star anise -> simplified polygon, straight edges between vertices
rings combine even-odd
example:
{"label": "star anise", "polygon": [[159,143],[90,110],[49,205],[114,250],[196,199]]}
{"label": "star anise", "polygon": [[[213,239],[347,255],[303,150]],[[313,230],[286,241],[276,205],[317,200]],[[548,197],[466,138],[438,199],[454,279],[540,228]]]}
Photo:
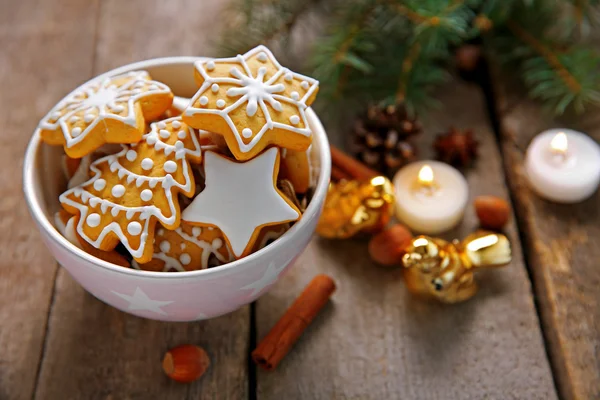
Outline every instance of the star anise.
{"label": "star anise", "polygon": [[469,129],[461,131],[451,127],[447,133],[438,135],[433,145],[439,160],[458,167],[465,167],[470,166],[477,156],[478,143],[474,138],[473,131]]}

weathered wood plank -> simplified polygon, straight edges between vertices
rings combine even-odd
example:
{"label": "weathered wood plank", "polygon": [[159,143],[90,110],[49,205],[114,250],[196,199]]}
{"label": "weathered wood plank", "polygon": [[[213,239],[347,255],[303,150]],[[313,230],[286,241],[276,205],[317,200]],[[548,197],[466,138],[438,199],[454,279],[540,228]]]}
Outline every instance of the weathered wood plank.
{"label": "weathered wood plank", "polygon": [[0,399],[30,399],[33,393],[44,343],[44,337],[57,266],[43,245],[23,199],[20,180],[23,154],[28,141],[39,120],[55,102],[73,87],[85,80],[91,71],[96,1],[83,2],[50,0],[42,2],[28,0],[16,1],[1,0],[0,5],[0,84],[0,141],[0,161],[2,196],[0,202],[0,246],[2,252],[0,266]]}
{"label": "weathered wood plank", "polygon": [[532,138],[546,128],[567,127],[585,132],[600,142],[600,115],[597,110],[591,110],[583,116],[568,115],[562,118],[553,119],[549,114],[543,112],[539,104],[525,98],[516,90],[506,89],[507,85],[497,85],[501,125],[501,139],[505,162],[505,168],[513,194],[522,234],[526,241],[529,268],[533,277],[533,282],[559,392],[564,399],[585,399],[600,398],[600,309],[597,305],[600,298],[600,270],[598,266],[600,251],[596,238],[600,237],[600,196],[597,192],[589,199],[579,204],[567,205],[554,204],[538,197],[528,186],[523,167],[525,151]]}
{"label": "weathered wood plank", "polygon": [[[258,371],[258,399],[396,399],[480,399],[487,398],[554,399],[556,395],[532,298],[530,283],[525,269],[515,223],[511,222],[506,231],[512,240],[514,255],[512,264],[506,268],[482,273],[477,277],[482,287],[474,299],[463,304],[451,306],[416,301],[407,293],[398,270],[385,270],[376,266],[368,258],[366,241],[356,240],[342,242],[314,240],[295,266],[274,288],[257,303],[257,335],[259,340],[266,334],[293,299],[315,274],[323,272],[334,276],[339,286],[332,303],[316,320],[286,359],[272,372]],[[424,119],[425,131],[420,137],[422,154],[428,157],[433,136],[453,125],[459,128],[474,128],[480,141],[480,159],[475,168],[467,172],[471,196],[490,194],[508,198],[497,144],[486,117],[481,94],[476,88],[456,83],[445,89],[438,97],[446,107]],[[465,236],[477,227],[474,210],[470,207],[461,226],[447,236]]]}
{"label": "weathered wood plank", "polygon": [[[117,398],[141,399],[156,398],[164,399],[201,398],[242,399],[247,397],[248,383],[247,358],[250,320],[248,307],[226,316],[205,322],[193,323],[164,323],[140,319],[120,312],[100,302],[88,294],[61,269],[58,275],[54,305],[49,323],[47,346],[36,397],[40,399],[94,399]],[[217,14],[222,4],[219,0],[199,2],[193,0],[164,2],[144,0],[132,1],[111,0],[102,2],[99,16],[98,37],[95,52],[94,74],[130,62],[159,56],[201,54],[206,47],[206,39],[218,31],[215,23],[209,24],[209,19],[217,21]],[[161,358],[169,348],[184,343],[203,345],[214,363],[201,381],[190,385],[176,384],[165,377],[161,369]],[[67,59],[67,53],[62,53],[58,58]]]}

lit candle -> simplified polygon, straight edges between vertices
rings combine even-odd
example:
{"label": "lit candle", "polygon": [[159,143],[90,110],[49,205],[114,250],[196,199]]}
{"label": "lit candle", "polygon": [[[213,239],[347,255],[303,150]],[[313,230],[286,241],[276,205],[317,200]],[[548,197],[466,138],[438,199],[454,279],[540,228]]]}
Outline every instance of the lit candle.
{"label": "lit candle", "polygon": [[436,234],[446,231],[454,227],[461,221],[468,198],[468,188],[466,180],[459,171],[447,164],[435,161],[423,161],[409,164],[400,170],[393,179],[396,197],[395,209],[397,218],[417,233]]}
{"label": "lit candle", "polygon": [[593,140],[583,133],[567,129],[552,129],[541,133],[534,138],[527,150],[525,160],[525,169],[530,186],[541,196],[549,200],[561,203],[572,203],[581,201],[591,196],[598,186],[600,179],[600,146]]}

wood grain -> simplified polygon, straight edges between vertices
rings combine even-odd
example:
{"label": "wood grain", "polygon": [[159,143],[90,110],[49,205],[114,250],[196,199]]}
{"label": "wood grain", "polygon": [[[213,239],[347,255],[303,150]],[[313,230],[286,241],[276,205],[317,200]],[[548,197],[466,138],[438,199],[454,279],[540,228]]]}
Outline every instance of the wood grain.
{"label": "wood grain", "polygon": [[[248,307],[223,317],[204,322],[192,323],[166,323],[146,320],[125,314],[100,302],[85,292],[62,268],[58,274],[54,304],[49,322],[46,350],[36,394],[37,399],[150,399],[196,399],[201,398],[242,399],[247,397],[248,383],[247,360],[250,320]],[[214,25],[206,24],[208,17],[217,18],[222,1],[132,1],[111,0],[101,2],[97,24],[97,44],[89,46],[89,56],[94,55],[93,71],[89,70],[86,78],[114,67],[135,61],[159,56],[193,54],[201,55],[206,48],[207,38],[218,33]],[[161,357],[171,347],[186,343],[196,344],[205,347],[212,361],[212,366],[200,381],[189,385],[178,384],[169,380],[161,370]],[[67,52],[55,55],[63,62],[68,58]]]}
{"label": "wood grain", "polygon": [[[274,288],[257,303],[257,335],[260,340],[314,275],[322,272],[334,277],[339,287],[331,302],[274,372],[258,370],[258,399],[485,399],[555,399],[556,395],[532,298],[531,288],[522,257],[514,220],[506,229],[512,241],[514,256],[512,264],[506,268],[480,273],[477,278],[481,285],[480,291],[472,301],[452,306],[417,301],[407,293],[398,270],[382,269],[369,260],[366,241],[313,241],[294,267]],[[487,121],[482,98],[477,89],[456,83],[448,87],[438,96],[446,108],[423,119],[425,131],[420,137],[420,150],[427,156],[435,133],[444,131],[451,125],[461,128],[471,127],[478,134],[481,156],[476,168],[466,172],[472,196],[487,194],[508,198],[502,166],[495,138]],[[446,237],[463,237],[477,227],[474,211],[470,207],[461,226]]]}
{"label": "wood grain", "polygon": [[47,318],[57,266],[43,244],[23,199],[20,176],[25,148],[38,121],[58,99],[89,76],[91,69],[96,1],[68,1],[50,0],[42,2],[31,0],[8,1],[2,0],[0,4],[0,127],[0,162],[2,194],[0,201],[0,318],[0,399],[31,399],[34,389],[44,342]]}
{"label": "wood grain", "polygon": [[567,127],[586,132],[598,142],[600,138],[600,113],[595,109],[582,116],[568,115],[556,120],[542,111],[538,104],[520,96],[517,90],[505,90],[509,85],[496,86],[501,117],[501,138],[505,167],[515,201],[523,237],[526,238],[529,268],[532,274],[545,334],[549,345],[551,360],[561,397],[565,399],[585,399],[600,398],[600,308],[598,304],[600,297],[600,269],[598,265],[600,250],[596,240],[600,237],[600,196],[597,191],[590,199],[578,204],[568,205],[556,204],[543,200],[529,189],[523,169],[524,156],[528,144],[535,135],[548,128]]}

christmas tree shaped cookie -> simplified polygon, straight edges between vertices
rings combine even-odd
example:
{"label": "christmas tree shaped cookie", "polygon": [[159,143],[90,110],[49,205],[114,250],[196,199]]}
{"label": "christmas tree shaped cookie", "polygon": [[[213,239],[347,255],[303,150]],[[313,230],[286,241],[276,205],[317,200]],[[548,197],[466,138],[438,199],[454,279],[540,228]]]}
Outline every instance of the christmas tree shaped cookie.
{"label": "christmas tree shaped cookie", "polygon": [[106,143],[137,143],[141,138],[145,128],[145,121],[157,118],[171,106],[174,97],[168,86],[152,80],[146,71],[137,71],[85,84],[71,93],[51,110],[42,120],[39,125],[41,137],[45,142],[55,145],[63,145],[66,153],[71,157],[78,158],[90,153]]}
{"label": "christmas tree shaped cookie", "polygon": [[143,137],[140,143],[129,146],[124,146],[121,152],[96,160],[90,167],[94,177],[82,184],[63,193],[60,197],[61,204],[68,212],[79,216],[76,229],[78,234],[93,246],[102,250],[112,250],[120,240],[137,262],[143,263],[151,260],[153,252],[152,242],[157,221],[170,230],[177,228],[180,222],[180,211],[178,199],[178,192],[190,198],[196,190],[190,162],[199,163],[201,159],[201,151],[196,132],[181,121],[180,116],[151,124],[151,131]]}
{"label": "christmas tree shaped cookie", "polygon": [[205,188],[182,213],[182,220],[193,225],[217,227],[222,232],[235,257],[240,258],[250,254],[262,228],[273,225],[278,225],[299,219],[301,214],[295,205],[276,188],[276,180],[279,168],[280,156],[278,148],[273,147],[248,162],[238,162],[211,151],[206,151],[204,155],[205,179]]}
{"label": "christmas tree shaped cookie", "polygon": [[216,265],[223,264],[234,260],[220,230],[216,228],[195,226],[182,222],[180,226],[174,230],[159,228],[155,236],[154,253],[150,262],[143,264],[134,262],[133,266],[138,269],[167,272],[174,271],[180,272],[204,269],[208,268],[212,257],[216,258]]}
{"label": "christmas tree shaped cookie", "polygon": [[281,66],[270,51],[265,46],[258,46],[247,53],[236,57],[196,62],[196,79],[201,87],[191,100],[190,105],[183,113],[183,118],[190,126],[223,135],[231,151],[237,160],[249,160],[257,155],[270,145],[301,151],[306,150],[311,143],[311,131],[306,118],[306,109],[314,100],[318,91],[318,81],[291,71]]}

